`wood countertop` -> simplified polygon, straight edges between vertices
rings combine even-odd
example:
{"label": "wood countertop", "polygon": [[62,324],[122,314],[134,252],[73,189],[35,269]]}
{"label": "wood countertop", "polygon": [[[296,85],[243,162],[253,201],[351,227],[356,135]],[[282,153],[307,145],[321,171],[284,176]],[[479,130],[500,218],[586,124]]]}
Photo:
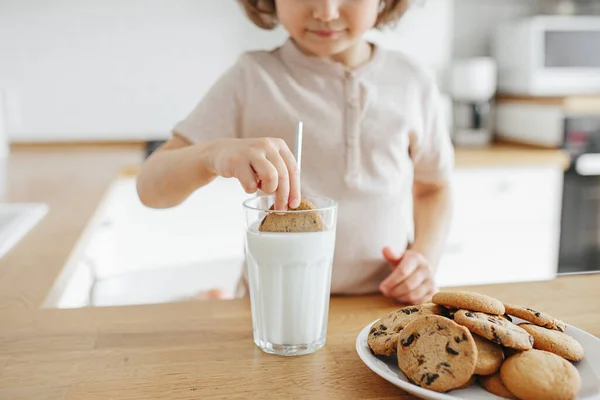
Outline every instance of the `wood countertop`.
{"label": "wood countertop", "polygon": [[[369,322],[398,307],[380,296],[333,297],[330,310],[328,342],[325,348],[312,355],[295,358],[285,358],[263,354],[252,342],[250,306],[247,300],[180,302],[169,304],[123,307],[68,309],[42,309],[41,305],[112,179],[123,166],[138,164],[141,159],[141,147],[133,145],[106,147],[17,147],[9,160],[7,198],[8,202],[44,202],[50,206],[50,213],[19,244],[0,261],[0,399],[166,399],[253,398],[346,399],[350,398],[405,399],[413,398],[377,376],[361,363],[355,351],[356,334]],[[595,335],[600,337],[600,274],[584,276],[562,277],[554,281],[468,288],[515,303],[525,304],[557,316]]]}
{"label": "wood countertop", "polygon": [[455,165],[460,168],[469,167],[522,166],[551,165],[559,165],[564,171],[570,166],[570,156],[563,150],[521,145],[507,142],[498,142],[486,148],[455,148]]}

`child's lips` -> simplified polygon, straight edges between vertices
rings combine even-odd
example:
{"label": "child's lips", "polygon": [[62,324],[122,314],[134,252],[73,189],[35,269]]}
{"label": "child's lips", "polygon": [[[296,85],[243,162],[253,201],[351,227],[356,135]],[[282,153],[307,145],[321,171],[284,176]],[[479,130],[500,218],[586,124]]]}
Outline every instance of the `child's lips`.
{"label": "child's lips", "polygon": [[309,30],[309,32],[319,37],[324,38],[331,38],[336,36],[344,32],[343,30]]}

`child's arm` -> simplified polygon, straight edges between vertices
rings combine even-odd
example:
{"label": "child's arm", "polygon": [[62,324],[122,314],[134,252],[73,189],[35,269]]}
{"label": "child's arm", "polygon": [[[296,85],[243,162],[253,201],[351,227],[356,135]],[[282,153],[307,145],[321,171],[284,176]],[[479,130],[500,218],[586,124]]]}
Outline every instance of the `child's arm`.
{"label": "child's arm", "polygon": [[166,208],[175,206],[181,203],[194,191],[212,181],[216,176],[209,168],[206,155],[207,151],[207,144],[190,145],[186,140],[178,136],[174,136],[150,156],[143,166],[137,180],[137,189],[140,200],[144,205],[154,208]]}
{"label": "child's arm", "polygon": [[142,169],[137,182],[137,190],[142,203],[150,207],[165,208],[178,205],[197,189],[209,183],[216,177],[237,178],[247,193],[254,193],[260,188],[265,193],[275,195],[275,209],[284,211],[289,207],[296,208],[300,202],[300,180],[296,162],[292,153],[283,140],[274,138],[242,139],[215,139],[192,145],[175,135],[148,159]]}
{"label": "child's arm", "polygon": [[433,80],[424,95],[422,127],[412,137],[410,152],[414,167],[413,202],[413,213],[415,232],[414,242],[411,247],[399,255],[395,254],[390,248],[383,249],[383,254],[392,269],[390,275],[379,285],[382,293],[403,303],[421,303],[429,300],[436,290],[435,273],[443,251],[448,234],[451,217],[450,177],[454,162],[454,152],[441,110],[439,92]]}
{"label": "child's arm", "polygon": [[422,254],[428,260],[430,268],[435,272],[439,262],[449,233],[452,203],[450,185],[449,181],[445,180],[438,183],[428,183],[415,181],[413,187],[414,209],[415,238],[411,249],[415,250]]}
{"label": "child's arm", "polygon": [[428,301],[436,289],[434,275],[442,253],[448,235],[451,217],[451,193],[449,181],[443,180],[436,183],[428,183],[415,181],[413,187],[414,208],[415,239],[411,247],[398,257],[390,248],[383,249],[383,255],[392,268],[392,273],[380,284],[380,290],[387,296],[404,303],[416,304]]}

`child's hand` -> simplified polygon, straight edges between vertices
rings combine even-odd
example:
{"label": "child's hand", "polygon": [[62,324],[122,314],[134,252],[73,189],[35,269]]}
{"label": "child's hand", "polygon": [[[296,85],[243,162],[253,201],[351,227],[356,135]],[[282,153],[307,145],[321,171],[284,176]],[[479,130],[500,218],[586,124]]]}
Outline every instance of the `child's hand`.
{"label": "child's hand", "polygon": [[384,295],[405,304],[420,304],[429,301],[436,290],[434,278],[433,274],[428,265],[426,258],[420,253],[414,250],[407,250],[399,257],[393,254],[390,247],[383,248],[383,254],[392,269],[392,273],[380,284],[379,288]]}
{"label": "child's hand", "polygon": [[254,193],[259,189],[268,194],[275,194],[275,209],[284,211],[288,209],[288,205],[292,208],[298,207],[300,200],[300,177],[295,158],[284,140],[276,138],[257,138],[255,139],[224,139],[213,142],[209,147],[209,166],[216,175],[228,178],[234,177],[238,179],[247,193]]}

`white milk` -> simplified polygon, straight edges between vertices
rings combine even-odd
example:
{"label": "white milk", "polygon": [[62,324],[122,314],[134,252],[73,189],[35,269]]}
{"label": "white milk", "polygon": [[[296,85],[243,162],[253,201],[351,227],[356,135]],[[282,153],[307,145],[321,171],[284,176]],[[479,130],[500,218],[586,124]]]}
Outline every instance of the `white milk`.
{"label": "white milk", "polygon": [[330,290],[331,272],[335,243],[335,230],[300,233],[261,233],[252,228],[247,233],[247,257],[253,320],[255,339],[275,345],[288,345],[292,346],[310,344],[319,340],[325,340],[326,335]]}

